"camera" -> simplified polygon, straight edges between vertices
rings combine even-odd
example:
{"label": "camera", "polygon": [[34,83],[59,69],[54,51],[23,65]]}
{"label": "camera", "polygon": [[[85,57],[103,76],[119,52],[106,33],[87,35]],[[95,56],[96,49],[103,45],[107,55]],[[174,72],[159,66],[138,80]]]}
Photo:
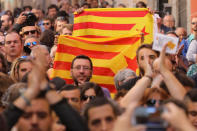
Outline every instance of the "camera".
{"label": "camera", "polygon": [[134,112],[134,114],[131,120],[133,126],[134,125],[145,125],[147,127],[147,131],[165,131],[165,130],[168,125],[168,124],[165,120],[164,121],[161,117],[162,112],[166,110],[165,108],[161,107],[157,108],[153,107],[137,107]]}
{"label": "camera", "polygon": [[27,12],[27,13],[22,14],[25,16],[26,16],[26,22],[25,20],[24,25],[29,26],[34,26],[36,21],[37,21],[37,20],[36,16],[32,13],[31,12]]}

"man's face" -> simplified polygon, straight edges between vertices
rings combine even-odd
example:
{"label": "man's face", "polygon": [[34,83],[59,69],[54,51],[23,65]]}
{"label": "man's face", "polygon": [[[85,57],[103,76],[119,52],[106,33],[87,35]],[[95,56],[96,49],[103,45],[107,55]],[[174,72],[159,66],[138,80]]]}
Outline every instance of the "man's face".
{"label": "man's face", "polygon": [[23,77],[26,73],[31,71],[32,69],[32,63],[28,61],[24,61],[26,62],[22,62],[19,67],[18,71],[19,81],[21,81]]}
{"label": "man's face", "polygon": [[23,38],[26,39],[28,35],[29,37],[30,35],[38,38],[39,37],[38,32],[35,26],[27,26],[23,27],[22,31],[23,29]]}
{"label": "man's face", "polygon": [[56,32],[60,32],[60,31],[65,23],[66,24],[68,23],[65,21],[57,21],[56,30]]}
{"label": "man's face", "polygon": [[38,45],[39,45],[39,41],[37,39],[33,38],[29,38],[25,40],[24,46],[26,46],[30,48],[30,49],[35,46]]}
{"label": "man's face", "polygon": [[176,33],[180,39],[181,40],[186,38],[187,37],[187,33],[184,28],[178,28],[176,31]]}
{"label": "man's face", "polygon": [[5,39],[4,41],[5,37],[1,35],[0,36],[0,54],[1,52],[4,56],[5,52]]}
{"label": "man's face", "polygon": [[39,10],[38,10],[34,8],[34,10],[33,8],[31,12],[36,16],[37,19],[41,18],[40,17]]}
{"label": "man's face", "polygon": [[165,16],[163,21],[165,22],[163,22],[165,26],[171,28],[175,26],[175,22],[172,16],[168,15],[170,16]]}
{"label": "man's face", "polygon": [[71,75],[73,80],[79,84],[79,85],[84,83],[85,82],[89,81],[92,76],[92,71],[91,66],[89,60],[85,59],[76,59],[73,64],[73,68],[71,70]]}
{"label": "man's face", "polygon": [[91,7],[92,8],[98,8],[98,0],[92,0]]}
{"label": "man's face", "polygon": [[191,27],[192,25],[192,30],[196,32],[197,32],[197,17],[194,17],[192,20]]}
{"label": "man's face", "polygon": [[72,35],[72,31],[68,30],[67,28],[63,28],[62,33],[62,35],[70,35],[71,36]]}
{"label": "man's face", "polygon": [[189,118],[193,126],[195,126],[197,129],[197,102],[191,102],[191,100],[188,104],[188,106]]}
{"label": "man's face", "polygon": [[51,27],[51,21],[49,20],[45,20],[44,19],[43,24],[45,31],[46,29],[50,29]]}
{"label": "man's face", "polygon": [[116,117],[111,106],[108,104],[104,105],[98,107],[94,107],[90,109],[89,108],[88,115],[88,126],[90,130],[91,131],[112,131],[114,126],[114,123],[116,119]]}
{"label": "man's face", "polygon": [[74,107],[77,111],[80,111],[80,103],[81,105],[80,96],[80,90],[79,89],[76,89],[72,90],[64,90],[60,92],[61,95],[68,100],[68,103]]}
{"label": "man's face", "polygon": [[[9,26],[11,23],[11,21],[9,21],[9,16],[7,15],[3,15],[1,18],[2,26],[0,27],[4,30],[6,30],[10,27]],[[7,28],[7,29],[6,29],[6,28]]]}
{"label": "man's face", "polygon": [[145,58],[147,58],[150,65],[152,66],[153,65],[153,61],[157,58],[157,54],[152,50],[147,48],[143,48],[139,51],[138,56],[138,65],[141,70],[143,70],[142,67],[143,69],[142,65],[144,64],[145,60]]}
{"label": "man's face", "polygon": [[17,33],[13,32],[9,34],[5,37],[5,51],[7,56],[14,57],[18,57],[22,54],[23,48],[23,46],[21,42],[20,37]]}
{"label": "man's face", "polygon": [[49,18],[55,18],[57,14],[57,10],[54,8],[52,8],[48,10],[48,14]]}
{"label": "man's face", "polygon": [[49,131],[51,127],[52,123],[52,118],[50,112],[50,108],[48,102],[44,99],[36,99],[32,101],[30,106],[29,106],[25,109],[25,113],[20,118],[16,126],[18,129],[18,131]]}

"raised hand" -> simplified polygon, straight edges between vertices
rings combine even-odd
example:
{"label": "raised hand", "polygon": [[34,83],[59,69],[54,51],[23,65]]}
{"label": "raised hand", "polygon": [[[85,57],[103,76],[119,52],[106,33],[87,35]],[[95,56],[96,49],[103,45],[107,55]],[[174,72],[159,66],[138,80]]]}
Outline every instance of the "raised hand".
{"label": "raised hand", "polygon": [[170,125],[177,129],[181,131],[185,131],[189,130],[191,131],[195,131],[195,129],[189,121],[189,120],[186,114],[183,109],[182,109],[178,107],[174,104],[173,103],[169,103],[164,106],[167,108],[167,111],[164,111],[164,113],[162,115],[163,118],[170,123]]}
{"label": "raised hand", "polygon": [[27,17],[23,14],[25,14],[25,12],[22,12],[19,16],[16,21],[17,24],[22,24],[26,21]]}
{"label": "raised hand", "polygon": [[145,73],[143,74],[146,76],[154,77],[153,76],[153,69],[151,64],[153,63],[149,63],[148,58],[148,56],[144,55],[144,62],[142,63],[142,67]]}
{"label": "raised hand", "polygon": [[33,61],[33,65],[34,65],[32,70],[28,77],[28,85],[31,86],[29,85],[36,87],[44,88],[45,85],[46,87],[47,82],[46,77],[47,65],[47,61],[46,57],[41,48],[37,47],[34,51],[34,54],[39,54],[39,56],[36,56],[32,59],[34,59]]}

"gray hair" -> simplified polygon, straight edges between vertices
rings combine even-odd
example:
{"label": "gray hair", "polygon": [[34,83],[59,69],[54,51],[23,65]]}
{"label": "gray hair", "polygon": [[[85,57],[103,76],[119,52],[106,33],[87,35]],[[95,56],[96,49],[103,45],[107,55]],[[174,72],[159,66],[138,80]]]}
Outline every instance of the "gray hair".
{"label": "gray hair", "polygon": [[16,84],[12,84],[6,91],[3,95],[1,99],[1,101],[3,105],[3,106],[7,107],[7,106],[15,101],[20,95],[22,93],[26,90],[27,86],[27,84],[25,83],[14,83]]}
{"label": "gray hair", "polygon": [[34,57],[35,53],[34,55],[36,49],[41,48],[46,49],[49,53],[48,47],[45,45],[37,45],[33,47],[31,52],[30,56]]}
{"label": "gray hair", "polygon": [[136,73],[132,70],[128,68],[124,68],[124,69],[118,71],[118,72],[114,77],[114,81],[116,89],[118,89],[120,87],[119,82],[124,82],[128,77],[132,76],[136,77]]}

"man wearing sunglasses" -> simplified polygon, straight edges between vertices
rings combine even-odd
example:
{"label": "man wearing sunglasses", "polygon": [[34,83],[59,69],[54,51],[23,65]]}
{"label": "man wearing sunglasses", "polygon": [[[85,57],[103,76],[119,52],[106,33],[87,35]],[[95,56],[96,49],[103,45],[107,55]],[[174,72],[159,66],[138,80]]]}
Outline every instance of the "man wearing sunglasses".
{"label": "man wearing sunglasses", "polygon": [[38,28],[39,27],[33,26],[26,26],[22,28],[22,32],[21,33],[23,37],[24,41],[28,36],[31,36],[29,35],[39,38],[40,34],[40,32]]}
{"label": "man wearing sunglasses", "polygon": [[50,18],[44,18],[42,24],[42,25],[44,28],[44,30],[52,30],[52,22]]}
{"label": "man wearing sunglasses", "polygon": [[34,36],[29,36],[25,39],[24,46],[30,48],[30,50],[33,46],[40,45],[39,42],[38,38]]}

